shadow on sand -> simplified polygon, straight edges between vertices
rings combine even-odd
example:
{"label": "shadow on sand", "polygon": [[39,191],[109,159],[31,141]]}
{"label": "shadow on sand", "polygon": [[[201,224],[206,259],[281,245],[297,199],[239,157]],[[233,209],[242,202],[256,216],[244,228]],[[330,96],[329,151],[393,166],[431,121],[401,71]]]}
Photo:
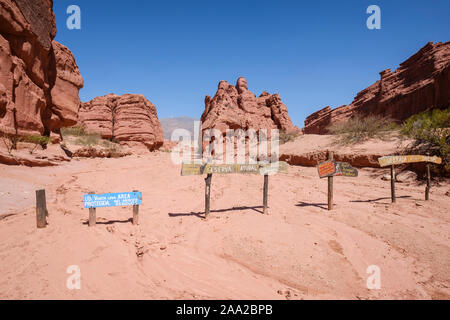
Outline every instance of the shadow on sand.
{"label": "shadow on sand", "polygon": [[[245,206],[239,206],[241,207],[236,207],[225,209],[212,210],[209,212],[214,213],[219,213],[233,211],[252,210],[257,212],[263,214],[263,211],[258,209],[263,209],[263,206],[255,206],[251,207]],[[189,213],[168,213],[169,216],[172,217],[195,216],[202,219],[206,218],[205,217],[205,213],[203,212],[191,212]]]}
{"label": "shadow on sand", "polygon": [[[391,202],[380,202],[378,201],[385,200],[391,200],[391,197],[384,197],[382,198],[373,199],[367,200],[352,200],[349,202],[360,203],[369,203],[386,204],[391,204]],[[411,198],[411,196],[397,196],[396,199]]]}
{"label": "shadow on sand", "polygon": [[328,210],[328,204],[326,203],[309,203],[301,201],[295,206],[302,207],[317,207],[324,210]]}
{"label": "shadow on sand", "polygon": [[[133,221],[133,219],[131,217],[130,219],[124,220],[116,220],[102,221],[98,221],[97,219],[96,224],[99,225],[106,225],[119,224],[132,223]],[[83,222],[84,225],[88,225],[89,223],[89,221],[87,221]]]}

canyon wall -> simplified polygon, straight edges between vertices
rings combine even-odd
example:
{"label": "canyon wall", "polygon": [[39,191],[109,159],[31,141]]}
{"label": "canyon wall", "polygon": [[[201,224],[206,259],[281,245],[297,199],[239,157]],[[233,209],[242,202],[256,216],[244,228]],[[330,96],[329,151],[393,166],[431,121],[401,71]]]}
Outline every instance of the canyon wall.
{"label": "canyon wall", "polygon": [[76,123],[76,115],[79,104],[78,91],[84,84],[72,53],[67,48],[53,40],[56,34],[56,25],[52,0],[1,0],[0,5],[0,133],[16,135],[48,135],[52,132],[58,132],[61,127],[70,126]]}
{"label": "canyon wall", "polygon": [[443,42],[434,43],[430,42],[411,57],[400,65],[398,69],[392,73],[390,69],[385,70],[380,73],[380,80],[357,94],[352,104],[342,106],[333,110],[329,107],[319,110],[306,118],[303,133],[308,134],[326,134],[328,126],[355,116],[378,115],[384,117],[388,117],[400,122],[419,112],[434,108],[444,108],[450,106],[450,42]]}

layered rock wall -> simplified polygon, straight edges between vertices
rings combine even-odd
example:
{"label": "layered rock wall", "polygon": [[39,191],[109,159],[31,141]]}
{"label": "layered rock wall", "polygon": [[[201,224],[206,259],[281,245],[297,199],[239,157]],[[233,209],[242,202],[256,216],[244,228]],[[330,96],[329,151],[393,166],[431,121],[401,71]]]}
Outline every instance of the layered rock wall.
{"label": "layered rock wall", "polygon": [[110,94],[102,97],[98,97],[87,103],[82,103],[79,112],[79,124],[83,126],[86,131],[99,134],[105,139],[109,139],[117,141],[124,145],[134,146],[135,144],[143,145],[150,150],[155,150],[160,148],[164,141],[162,128],[158,118],[155,106],[142,95],[127,94],[120,96],[114,94]]}
{"label": "layered rock wall", "polygon": [[76,120],[75,114],[79,104],[78,91],[84,84],[72,54],[67,48],[53,41],[56,34],[56,24],[53,9],[53,0],[1,0],[0,5],[0,133],[18,135],[41,134],[49,135],[52,131],[58,132],[61,127],[73,125]]}
{"label": "layered rock wall", "polygon": [[400,65],[398,69],[393,72],[389,69],[380,72],[380,80],[357,94],[352,104],[334,109],[327,107],[309,116],[305,121],[305,126],[303,130],[304,134],[326,134],[330,125],[350,118],[355,115],[365,116],[370,115],[378,115],[384,117],[388,117],[400,122],[419,112],[434,108],[445,108],[450,106],[450,42],[440,43],[434,43],[430,42],[411,57]]}

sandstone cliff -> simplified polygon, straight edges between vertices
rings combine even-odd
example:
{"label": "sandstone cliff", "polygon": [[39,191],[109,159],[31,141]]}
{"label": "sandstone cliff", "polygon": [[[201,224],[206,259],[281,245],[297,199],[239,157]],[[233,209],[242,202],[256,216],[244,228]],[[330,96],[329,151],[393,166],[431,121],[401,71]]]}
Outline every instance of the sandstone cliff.
{"label": "sandstone cliff", "polygon": [[256,130],[263,129],[279,129],[283,131],[300,133],[300,129],[294,126],[289,116],[287,107],[283,104],[279,95],[277,94],[272,95],[264,91],[258,98],[248,89],[246,78],[238,78],[236,86],[229,84],[225,81],[221,81],[218,86],[218,89],[214,97],[206,96],[205,101],[205,110],[201,118],[203,125],[203,130],[215,128],[225,133],[227,129],[252,129]]}
{"label": "sandstone cliff", "polygon": [[440,43],[434,43],[430,42],[411,57],[400,65],[398,69],[392,73],[390,69],[385,70],[380,73],[381,79],[374,84],[357,94],[352,104],[334,109],[327,107],[309,116],[305,121],[305,126],[303,130],[304,134],[325,134],[329,125],[349,118],[355,115],[378,115],[391,118],[400,122],[415,114],[428,109],[437,108],[444,108],[450,106],[450,42]]}
{"label": "sandstone cliff", "polygon": [[142,95],[127,94],[120,96],[114,94],[110,94],[102,97],[98,97],[87,103],[82,103],[79,112],[79,124],[83,126],[86,131],[99,134],[105,139],[111,139],[119,142],[123,145],[134,146],[139,145],[143,145],[150,150],[156,150],[160,148],[164,141],[162,128],[158,118],[155,106]]}
{"label": "sandstone cliff", "polygon": [[61,127],[72,125],[76,123],[76,114],[79,104],[78,91],[84,84],[71,51],[53,40],[56,34],[56,26],[52,0],[1,0],[0,5],[0,133],[19,135],[39,134],[48,135],[52,132],[58,132]]}

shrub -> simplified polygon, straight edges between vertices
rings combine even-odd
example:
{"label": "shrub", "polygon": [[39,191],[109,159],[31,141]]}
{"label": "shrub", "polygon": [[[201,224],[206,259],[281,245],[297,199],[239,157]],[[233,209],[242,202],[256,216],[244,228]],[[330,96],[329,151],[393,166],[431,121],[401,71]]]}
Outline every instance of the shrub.
{"label": "shrub", "polygon": [[300,136],[300,133],[294,132],[279,131],[279,141],[280,145],[284,144],[288,142],[293,141],[298,137]]}
{"label": "shrub", "polygon": [[423,112],[415,115],[406,120],[402,126],[401,133],[407,137],[415,139],[415,141],[411,149],[420,153],[440,156],[444,162],[444,167],[447,172],[450,172],[450,108],[445,109],[435,109]]}
{"label": "shrub", "polygon": [[75,142],[76,144],[91,147],[99,144],[101,140],[102,140],[100,135],[98,134],[84,134],[86,135],[79,136],[79,137]]}
{"label": "shrub", "polygon": [[83,127],[79,126],[72,126],[74,127],[61,128],[61,134],[64,136],[74,136],[78,137],[87,135]]}
{"label": "shrub", "polygon": [[340,136],[340,142],[344,144],[348,144],[360,142],[373,138],[385,139],[386,135],[397,128],[397,126],[393,120],[388,118],[372,115],[370,115],[365,117],[355,116],[345,121],[343,121],[333,124],[327,128],[331,134]]}
{"label": "shrub", "polygon": [[10,156],[12,155],[12,150],[16,150],[17,148],[17,143],[21,141],[21,137],[20,137],[17,135],[13,135],[4,133],[0,133],[0,137],[4,146],[6,147],[7,151]]}
{"label": "shrub", "polygon": [[23,141],[35,144],[34,148],[30,151],[30,154],[34,154],[33,153],[36,149],[38,146],[42,146],[44,148],[51,140],[51,138],[47,136],[35,135],[30,135],[23,138]]}

